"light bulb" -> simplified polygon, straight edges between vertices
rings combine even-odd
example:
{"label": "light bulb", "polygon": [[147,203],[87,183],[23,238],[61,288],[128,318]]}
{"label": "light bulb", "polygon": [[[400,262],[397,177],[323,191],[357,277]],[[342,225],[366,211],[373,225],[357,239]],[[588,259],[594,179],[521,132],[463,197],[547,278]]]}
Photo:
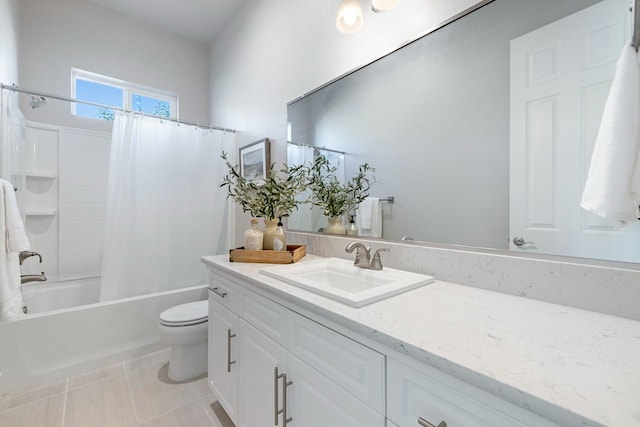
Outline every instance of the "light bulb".
{"label": "light bulb", "polygon": [[336,22],[336,26],[339,31],[343,33],[355,33],[362,27],[363,21],[363,11],[359,0],[342,0],[338,10]]}
{"label": "light bulb", "polygon": [[343,22],[348,26],[351,26],[356,22],[358,18],[356,14],[351,13],[347,13],[343,18]]}

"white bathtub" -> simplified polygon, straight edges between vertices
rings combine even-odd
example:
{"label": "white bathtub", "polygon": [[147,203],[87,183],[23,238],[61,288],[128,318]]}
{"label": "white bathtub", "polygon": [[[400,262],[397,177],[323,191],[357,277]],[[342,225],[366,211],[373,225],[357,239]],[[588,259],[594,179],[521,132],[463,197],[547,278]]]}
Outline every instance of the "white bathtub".
{"label": "white bathtub", "polygon": [[13,392],[63,379],[69,376],[135,357],[163,347],[158,334],[158,319],[161,312],[171,306],[207,298],[206,285],[101,303],[97,303],[99,291],[99,279],[91,280],[33,284],[23,291],[29,314],[13,321],[0,322],[0,392]]}

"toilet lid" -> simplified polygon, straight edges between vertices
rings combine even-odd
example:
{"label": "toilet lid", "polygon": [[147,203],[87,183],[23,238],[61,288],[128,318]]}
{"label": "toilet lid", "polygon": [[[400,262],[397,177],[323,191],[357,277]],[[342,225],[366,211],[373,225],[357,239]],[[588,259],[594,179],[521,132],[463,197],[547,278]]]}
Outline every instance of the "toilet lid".
{"label": "toilet lid", "polygon": [[208,300],[204,300],[178,305],[165,310],[160,315],[160,320],[162,324],[177,325],[200,323],[207,320],[208,314]]}

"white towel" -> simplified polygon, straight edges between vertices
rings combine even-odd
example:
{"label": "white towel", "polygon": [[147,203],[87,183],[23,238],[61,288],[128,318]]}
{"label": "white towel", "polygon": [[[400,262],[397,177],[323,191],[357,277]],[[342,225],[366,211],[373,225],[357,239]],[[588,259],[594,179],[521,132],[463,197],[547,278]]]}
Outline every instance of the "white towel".
{"label": "white towel", "polygon": [[18,252],[29,249],[29,243],[23,228],[16,202],[13,186],[6,181],[0,180],[2,187],[0,194],[0,230],[4,230],[5,236],[5,246],[0,249],[0,320],[10,320],[22,315],[22,298],[20,286],[20,270]]}
{"label": "white towel", "polygon": [[18,207],[13,185],[4,180],[0,180],[2,187],[4,199],[5,231],[5,238],[6,248],[8,252],[18,252],[30,249],[30,245]]}
{"label": "white towel", "polygon": [[359,204],[356,215],[356,223],[358,230],[358,236],[382,237],[382,213],[379,198],[372,197],[368,197]]}
{"label": "white towel", "polygon": [[589,171],[580,205],[586,210],[606,218],[625,222],[637,220],[637,209],[640,202],[640,140],[639,136],[640,94],[640,86],[638,66],[638,54],[629,42],[624,48],[618,61],[615,75],[606,104],[594,148]]}

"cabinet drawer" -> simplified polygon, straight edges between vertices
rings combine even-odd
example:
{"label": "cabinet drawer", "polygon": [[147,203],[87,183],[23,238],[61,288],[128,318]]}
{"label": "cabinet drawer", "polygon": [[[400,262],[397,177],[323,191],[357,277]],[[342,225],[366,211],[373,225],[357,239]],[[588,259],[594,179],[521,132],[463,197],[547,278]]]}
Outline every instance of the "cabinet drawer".
{"label": "cabinet drawer", "polygon": [[393,360],[387,360],[387,417],[401,427],[419,427],[419,417],[436,426],[444,420],[447,427],[489,427],[493,426],[508,427],[556,427],[558,426],[534,414],[460,381],[446,376],[440,372],[432,377],[401,365]]}
{"label": "cabinet drawer", "polygon": [[287,372],[292,382],[289,400],[290,410],[289,414],[292,418],[292,426],[309,427],[385,427],[385,417],[355,397],[350,394],[313,368],[290,353],[287,359]]}
{"label": "cabinet drawer", "polygon": [[209,283],[208,281],[209,294],[212,298],[220,303],[227,308],[235,312],[238,306],[237,300],[238,298],[237,294],[239,285],[238,285],[226,276],[220,273],[209,270]]}
{"label": "cabinet drawer", "polygon": [[378,413],[384,414],[385,387],[385,359],[383,355],[315,322],[294,313],[290,311],[289,320],[289,340],[288,347],[290,352],[313,367],[332,381],[368,405]]}
{"label": "cabinet drawer", "polygon": [[276,303],[251,291],[244,289],[240,289],[239,295],[239,309],[238,314],[251,325],[281,345],[287,347],[287,309]]}

